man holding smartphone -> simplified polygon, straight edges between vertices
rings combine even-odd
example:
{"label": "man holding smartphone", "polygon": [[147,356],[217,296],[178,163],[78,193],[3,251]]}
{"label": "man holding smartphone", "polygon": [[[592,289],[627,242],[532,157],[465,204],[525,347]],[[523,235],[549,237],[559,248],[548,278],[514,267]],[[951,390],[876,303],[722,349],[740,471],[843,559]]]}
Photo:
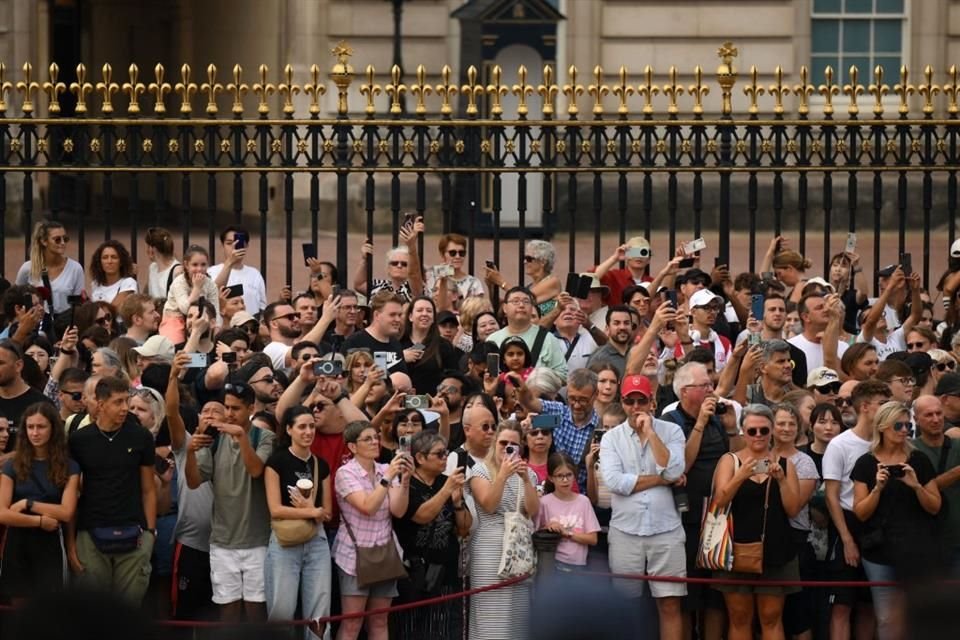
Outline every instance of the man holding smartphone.
{"label": "man holding smartphone", "polygon": [[244,264],[247,251],[251,238],[249,232],[242,227],[232,225],[225,228],[219,235],[224,253],[224,262],[213,266],[208,269],[208,275],[215,283],[218,289],[239,284],[243,284],[243,294],[245,309],[251,314],[256,316],[266,307],[267,303],[265,282],[258,269]]}

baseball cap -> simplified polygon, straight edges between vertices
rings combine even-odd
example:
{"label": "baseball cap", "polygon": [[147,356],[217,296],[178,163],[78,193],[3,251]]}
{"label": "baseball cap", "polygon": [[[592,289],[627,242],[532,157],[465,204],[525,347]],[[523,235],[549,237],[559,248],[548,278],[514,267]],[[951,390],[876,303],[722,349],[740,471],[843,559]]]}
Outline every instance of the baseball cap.
{"label": "baseball cap", "polygon": [[143,357],[151,358],[160,356],[169,358],[173,358],[175,354],[175,348],[172,342],[168,338],[158,335],[151,336],[142,346],[132,348],[136,353]]}
{"label": "baseball cap", "polygon": [[241,310],[235,313],[231,318],[230,327],[233,328],[241,327],[251,321],[256,322],[256,319],[249,312]]}
{"label": "baseball cap", "polygon": [[933,359],[927,352],[910,352],[903,360],[912,370],[915,377],[919,377],[924,374],[930,371],[933,365]]}
{"label": "baseball cap", "polygon": [[706,287],[710,287],[712,284],[712,280],[709,274],[698,268],[691,268],[677,277],[676,282],[677,286],[693,281],[698,281]]}
{"label": "baseball cap", "polygon": [[946,373],[941,377],[936,386],[934,394],[938,396],[945,395],[960,396],[960,373]]}
{"label": "baseball cap", "polygon": [[695,292],[690,298],[690,307],[692,308],[709,306],[714,300],[719,301],[722,305],[723,299],[708,289],[702,289]]}
{"label": "baseball cap", "polygon": [[834,290],[834,286],[821,277],[815,277],[807,280],[807,285],[814,284],[818,285],[825,288],[829,288],[832,292]]}
{"label": "baseball cap", "polygon": [[455,314],[448,310],[445,310],[438,313],[436,321],[436,325],[446,324],[448,323],[459,324],[459,320]]}
{"label": "baseball cap", "polygon": [[621,385],[621,397],[626,397],[634,393],[641,393],[648,398],[652,398],[652,387],[650,381],[647,377],[640,375],[630,375],[625,377]]}
{"label": "baseball cap", "polygon": [[839,382],[839,377],[836,371],[827,367],[817,367],[808,374],[806,387],[810,388],[811,387],[818,387],[837,382]]}

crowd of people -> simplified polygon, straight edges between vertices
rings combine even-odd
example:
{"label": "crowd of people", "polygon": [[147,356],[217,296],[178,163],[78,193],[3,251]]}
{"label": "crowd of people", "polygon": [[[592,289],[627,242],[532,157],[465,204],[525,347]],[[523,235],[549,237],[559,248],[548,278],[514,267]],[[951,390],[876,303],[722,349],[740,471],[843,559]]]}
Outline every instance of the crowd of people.
{"label": "crowd of people", "polygon": [[[634,236],[597,266],[560,278],[553,246],[544,240],[527,241],[523,257],[527,282],[511,282],[490,261],[476,275],[467,272],[467,239],[454,233],[441,236],[435,259],[417,255],[423,220],[409,216],[383,263],[385,277],[366,282],[375,247],[365,243],[349,290],[344,266],[308,257],[309,290],[270,286],[245,259],[251,235],[238,225],[223,229],[219,264],[199,245],[175,258],[173,235],[160,228],[147,230],[149,271],[143,279],[124,244],[109,239],[97,249],[87,270],[70,257],[68,231],[56,220],[36,224],[30,256],[11,283],[3,280],[0,348],[0,526],[5,530],[0,591],[14,606],[67,584],[110,591],[161,618],[234,622],[322,618],[336,612],[357,613],[493,585],[534,570],[533,532],[555,533],[557,579],[583,585],[579,572],[674,578],[713,577],[735,582],[708,584],[615,578],[612,585],[652,618],[640,632],[670,638],[909,638],[905,595],[912,583],[960,574],[960,296],[960,240],[950,246],[949,268],[930,295],[905,255],[880,271],[877,297],[853,247],[832,257],[828,274],[809,277],[810,264],[782,237],[772,238],[759,273],[732,274],[720,260],[707,272],[703,248],[656,259],[646,238]],[[515,639],[526,636],[532,581],[523,580],[462,599],[301,628],[304,637],[387,638]],[[804,588],[801,580],[897,582],[900,586]],[[708,562],[720,534],[733,552]]]}

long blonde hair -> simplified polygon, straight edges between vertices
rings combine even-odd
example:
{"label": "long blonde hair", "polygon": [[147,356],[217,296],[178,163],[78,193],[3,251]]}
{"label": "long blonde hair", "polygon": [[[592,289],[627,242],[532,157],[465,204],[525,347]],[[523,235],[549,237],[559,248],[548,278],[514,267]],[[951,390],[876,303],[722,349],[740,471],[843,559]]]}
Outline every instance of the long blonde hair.
{"label": "long blonde hair", "polygon": [[490,448],[484,461],[490,475],[491,482],[495,482],[497,478],[501,461],[497,453],[497,443],[499,435],[505,431],[514,431],[519,434],[520,440],[517,446],[521,447],[524,439],[522,429],[519,423],[514,420],[505,420],[500,422],[495,433],[493,445]]}
{"label": "long blonde hair", "polygon": [[44,248],[42,242],[47,240],[51,229],[65,228],[63,224],[57,221],[40,221],[35,224],[31,242],[30,257],[31,264],[30,275],[30,279],[35,282],[40,280],[42,271],[46,268],[44,253]]}
{"label": "long blonde hair", "polygon": [[[897,401],[888,401],[879,407],[873,421],[873,434],[869,450],[871,453],[876,454],[882,443],[882,433],[891,428],[893,424],[899,416],[904,415],[909,419],[910,415],[910,407],[904,403]],[[909,456],[914,447],[911,443],[908,437],[903,444],[903,451],[905,455]]]}

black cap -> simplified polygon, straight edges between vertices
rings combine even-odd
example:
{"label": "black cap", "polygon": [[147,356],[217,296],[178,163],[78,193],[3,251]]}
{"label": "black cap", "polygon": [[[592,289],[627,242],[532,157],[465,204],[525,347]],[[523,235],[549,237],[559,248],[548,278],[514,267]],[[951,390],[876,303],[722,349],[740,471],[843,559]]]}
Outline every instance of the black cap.
{"label": "black cap", "polygon": [[691,268],[677,277],[676,282],[677,286],[693,281],[699,281],[704,286],[708,288],[712,285],[712,280],[709,274],[698,268]]}
{"label": "black cap", "polygon": [[450,323],[459,324],[459,321],[456,315],[450,311],[446,310],[440,312],[437,316],[436,322],[438,325]]}
{"label": "black cap", "polygon": [[898,267],[899,265],[895,264],[891,264],[881,269],[876,273],[880,277],[891,277]]}
{"label": "black cap", "polygon": [[944,374],[937,383],[934,394],[938,396],[945,395],[960,396],[960,373],[953,372]]}
{"label": "black cap", "polygon": [[916,378],[928,373],[933,365],[933,359],[925,352],[910,352],[904,360],[904,361],[912,370]]}

